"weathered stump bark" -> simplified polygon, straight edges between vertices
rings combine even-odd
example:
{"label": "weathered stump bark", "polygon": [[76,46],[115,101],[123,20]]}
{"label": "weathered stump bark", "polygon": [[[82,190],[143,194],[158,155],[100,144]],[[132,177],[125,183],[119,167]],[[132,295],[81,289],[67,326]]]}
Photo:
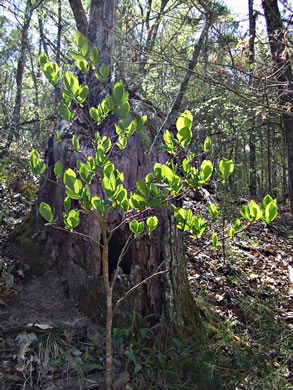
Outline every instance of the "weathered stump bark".
{"label": "weathered stump bark", "polygon": [[[76,160],[81,157],[73,151],[72,140],[73,133],[79,138],[81,156],[95,155],[91,139],[92,135],[78,116],[70,127],[63,120],[58,128],[63,142],[57,143],[53,137],[46,154],[46,170],[42,177],[38,200],[35,206],[33,220],[35,225],[33,238],[38,260],[40,255],[45,261],[44,269],[56,267],[64,277],[69,297],[84,312],[99,321],[105,321],[105,296],[101,264],[101,251],[99,245],[83,237],[49,227],[44,227],[44,221],[39,215],[38,210],[40,202],[46,202],[54,209],[57,220],[57,226],[63,227],[63,203],[65,195],[62,184],[55,184],[54,163],[60,159],[65,169],[76,167]],[[183,238],[176,228],[170,211],[158,209],[156,213],[159,220],[159,226],[149,237],[138,239],[131,245],[121,265],[121,272],[114,293],[114,301],[121,297],[128,289],[155,272],[160,264],[164,262],[161,270],[170,268],[184,259]],[[169,273],[152,279],[124,301],[116,318],[128,319],[133,308],[137,308],[142,314],[154,314],[154,320],[168,323],[172,316],[179,322],[184,320],[185,305],[190,303],[190,296],[185,269],[176,268]],[[96,45],[101,55],[101,63],[108,65],[111,73],[112,69],[115,19],[115,0],[99,1],[91,0],[89,23],[77,10],[82,4],[78,1],[70,1],[75,15],[81,15],[83,30],[87,35],[90,45]],[[137,179],[143,179],[147,173],[151,172],[156,161],[163,163],[167,160],[164,152],[145,154],[139,133],[129,138],[127,149],[121,152],[116,148],[111,155],[111,160],[119,171],[124,173],[124,188],[134,190]],[[93,70],[86,75],[86,83],[89,87],[90,93],[87,100],[90,106],[96,106],[111,89],[111,82],[105,85],[99,84]],[[129,234],[128,226],[116,231],[110,243],[109,269],[111,274],[115,268],[119,254]],[[101,242],[101,228],[96,217],[82,214],[78,231]],[[97,129],[101,134],[111,137],[116,136],[113,116],[109,116],[105,122]],[[113,212],[110,216],[111,227],[117,226],[121,221],[122,215]],[[91,185],[92,195],[102,193],[96,180]],[[78,17],[77,26],[81,22]],[[190,312],[186,317],[192,317]],[[78,207],[77,202],[73,207]],[[18,242],[22,237],[18,236]]]}
{"label": "weathered stump bark", "polygon": [[[46,154],[46,160],[47,168],[42,178],[38,200],[35,210],[36,232],[34,239],[49,267],[56,267],[63,275],[68,287],[68,295],[80,309],[96,320],[104,322],[105,313],[105,295],[102,276],[100,247],[90,240],[79,236],[44,226],[44,221],[38,214],[38,207],[41,201],[49,203],[55,210],[57,221],[57,226],[63,227],[63,203],[65,195],[62,184],[54,184],[55,178],[53,170],[55,162],[60,159],[65,169],[70,167],[74,170],[79,155],[73,151],[71,139],[74,133],[79,138],[81,155],[88,156],[94,154],[91,138],[87,131],[76,120],[70,128],[66,122],[62,120],[59,130],[61,135],[62,142],[58,143],[53,138]],[[156,271],[159,265],[164,262],[163,268],[170,268],[184,259],[183,241],[182,234],[177,230],[170,212],[159,208],[154,211],[159,219],[159,225],[155,232],[149,236],[136,240],[130,247],[121,265],[121,273],[114,292],[114,300],[118,299],[130,288]],[[117,318],[126,319],[134,308],[145,314],[154,314],[155,321],[169,322],[171,312],[179,321],[183,320],[184,303],[189,294],[185,269],[177,269],[164,276],[157,277],[145,284],[127,299],[122,306]],[[153,166],[156,161],[163,162],[166,158],[165,154],[145,154],[139,133],[129,139],[127,150],[121,151],[115,149],[111,157],[111,161],[119,171],[124,173],[124,186],[128,189],[134,189],[136,181],[153,170]],[[109,259],[110,273],[114,272],[120,252],[130,232],[127,225],[115,233],[110,243],[110,254]],[[101,241],[101,229],[97,219],[89,215],[81,215],[81,223],[77,231],[92,237],[97,241]],[[114,136],[113,124],[111,119],[100,128],[101,135]],[[121,221],[122,216],[113,211],[110,216],[110,224],[112,228],[118,225]],[[92,195],[101,192],[94,180],[91,186]]]}

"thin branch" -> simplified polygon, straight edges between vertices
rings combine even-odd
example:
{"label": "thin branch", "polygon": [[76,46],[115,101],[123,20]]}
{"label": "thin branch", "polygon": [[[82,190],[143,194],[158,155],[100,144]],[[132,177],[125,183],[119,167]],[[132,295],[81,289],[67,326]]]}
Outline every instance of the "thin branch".
{"label": "thin branch", "polygon": [[71,8],[73,12],[76,23],[77,28],[83,35],[87,36],[88,30],[88,22],[87,20],[85,11],[82,4],[81,0],[69,0]]}
{"label": "thin branch", "polygon": [[102,248],[103,248],[103,246],[99,241],[95,240],[92,236],[88,235],[75,231],[70,231],[64,228],[56,226],[53,226],[54,229],[61,230],[61,231],[73,234],[75,234],[84,238],[89,239]]}
{"label": "thin branch", "polygon": [[[52,115],[48,117],[43,119],[35,119],[27,121],[21,122],[19,125],[20,127],[25,125],[32,124],[38,122],[46,121],[51,120],[56,120],[57,118],[56,116]],[[0,131],[8,129],[10,126],[10,124],[8,124],[1,128],[0,127]]]}

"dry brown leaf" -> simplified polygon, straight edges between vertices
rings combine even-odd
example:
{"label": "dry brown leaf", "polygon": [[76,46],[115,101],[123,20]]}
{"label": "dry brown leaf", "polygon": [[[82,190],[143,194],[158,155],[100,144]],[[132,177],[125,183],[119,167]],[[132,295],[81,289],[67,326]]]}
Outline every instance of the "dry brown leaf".
{"label": "dry brown leaf", "polygon": [[209,263],[211,267],[211,269],[212,267],[214,271],[215,270],[216,272],[217,268],[214,264],[210,263]]}
{"label": "dry brown leaf", "polygon": [[30,352],[30,348],[29,348],[31,344],[30,342],[26,343],[21,343],[19,347],[19,355],[24,356],[29,350]]}
{"label": "dry brown leaf", "polygon": [[7,285],[6,285],[2,287],[2,291],[1,292],[3,296],[9,296],[11,293],[11,287]]}
{"label": "dry brown leaf", "polygon": [[220,295],[222,294],[216,294],[216,299],[219,303],[220,302],[224,299],[225,295],[225,294]]}

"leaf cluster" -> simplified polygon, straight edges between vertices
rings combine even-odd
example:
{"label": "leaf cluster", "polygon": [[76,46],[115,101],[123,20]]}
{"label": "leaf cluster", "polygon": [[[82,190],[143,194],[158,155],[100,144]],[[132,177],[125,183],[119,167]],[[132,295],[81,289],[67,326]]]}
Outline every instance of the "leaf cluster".
{"label": "leaf cluster", "polygon": [[[146,218],[145,214],[158,207],[166,208],[171,203],[177,227],[182,230],[188,231],[193,238],[201,237],[207,226],[207,222],[199,215],[195,216],[190,209],[179,208],[172,204],[172,200],[192,188],[196,188],[207,183],[213,175],[214,169],[211,160],[204,160],[198,168],[194,165],[195,155],[187,150],[192,138],[192,129],[193,117],[190,111],[186,111],[179,116],[176,123],[177,132],[175,135],[167,129],[163,137],[164,143],[163,147],[171,157],[165,164],[155,163],[152,172],[136,182],[136,191],[130,190],[124,187],[124,174],[117,169],[111,161],[111,152],[115,147],[121,150],[126,148],[128,139],[135,131],[144,129],[146,116],[138,115],[134,120],[130,114],[129,95],[121,81],[115,84],[111,95],[106,96],[97,107],[89,107],[89,114],[94,123],[101,124],[110,113],[116,116],[116,141],[96,132],[93,142],[96,154],[83,158],[77,134],[72,136],[72,146],[75,152],[81,156],[74,170],[70,168],[65,170],[60,160],[55,163],[54,170],[57,181],[63,182],[66,196],[64,200],[64,227],[72,232],[80,224],[80,212],[90,213],[95,212],[103,219],[110,208],[117,212],[122,212],[134,237],[152,233],[158,225],[158,218],[154,216]],[[73,98],[80,107],[87,99],[90,90],[84,83],[80,85],[78,80],[71,72],[65,72],[63,76],[64,85],[61,100],[58,106],[59,114],[69,121],[73,120],[76,112],[69,111]],[[70,51],[71,56],[75,59],[78,67],[85,74],[100,64],[100,56],[96,47],[90,48],[86,37],[77,31],[75,38],[76,51]],[[276,201],[267,195],[260,206],[253,201],[241,208],[241,215],[249,225],[260,219],[267,225],[276,217],[277,211]],[[46,55],[41,54],[39,60],[44,74],[53,85],[61,78],[61,72],[54,64],[50,64]],[[217,172],[221,181],[225,182],[234,171],[234,161],[223,158],[220,162]],[[38,153],[33,149],[30,158],[33,174],[41,174],[45,168]],[[48,204],[41,202],[40,213],[50,226],[55,224],[54,212]],[[106,82],[109,75],[109,68],[101,64],[96,77],[101,83]],[[242,226],[239,218],[228,231],[229,236],[233,239]],[[90,185],[94,179],[101,184],[103,190],[100,195],[91,193]],[[218,218],[219,212],[214,204],[210,204],[209,210],[213,223]],[[205,154],[211,149],[211,139],[207,137],[201,147]],[[212,250],[219,246],[218,234],[212,233]],[[176,158],[181,150],[186,156],[180,164]],[[79,205],[78,209],[71,209],[71,200],[77,200]],[[60,134],[56,133],[57,142],[61,141]]]}

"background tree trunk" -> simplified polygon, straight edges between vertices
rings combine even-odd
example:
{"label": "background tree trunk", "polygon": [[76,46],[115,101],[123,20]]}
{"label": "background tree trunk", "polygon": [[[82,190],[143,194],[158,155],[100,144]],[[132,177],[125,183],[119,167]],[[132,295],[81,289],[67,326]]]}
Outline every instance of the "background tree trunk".
{"label": "background tree trunk", "polygon": [[197,42],[193,49],[192,58],[189,63],[187,69],[181,82],[177,93],[172,103],[172,105],[165,120],[158,131],[156,136],[151,147],[151,151],[154,152],[160,145],[163,139],[163,132],[167,129],[175,122],[175,118],[180,108],[184,95],[186,89],[193,71],[198,61],[199,55],[205,40],[205,38],[212,23],[211,20],[211,15],[208,15],[204,26]]}
{"label": "background tree trunk", "polygon": [[280,102],[284,111],[282,115],[285,141],[287,146],[288,160],[288,184],[289,198],[291,207],[291,211],[293,214],[293,117],[292,113],[286,112],[286,107],[293,105],[293,84],[292,69],[290,63],[290,57],[286,53],[286,42],[285,31],[283,28],[282,21],[277,0],[263,0],[262,3],[265,15],[268,36],[274,68],[276,73],[276,80],[278,85]]}
{"label": "background tree trunk", "polygon": [[[256,171],[256,148],[255,125],[255,120],[253,120],[252,127],[250,131],[249,138],[250,160],[250,196],[255,199],[257,194]],[[249,8],[249,36],[250,34],[249,41],[249,63],[251,66],[254,62],[255,56],[254,48],[255,44],[255,38],[256,16],[253,8],[254,2],[253,0],[248,0]],[[253,70],[251,69],[249,77],[249,86],[253,89]]]}

